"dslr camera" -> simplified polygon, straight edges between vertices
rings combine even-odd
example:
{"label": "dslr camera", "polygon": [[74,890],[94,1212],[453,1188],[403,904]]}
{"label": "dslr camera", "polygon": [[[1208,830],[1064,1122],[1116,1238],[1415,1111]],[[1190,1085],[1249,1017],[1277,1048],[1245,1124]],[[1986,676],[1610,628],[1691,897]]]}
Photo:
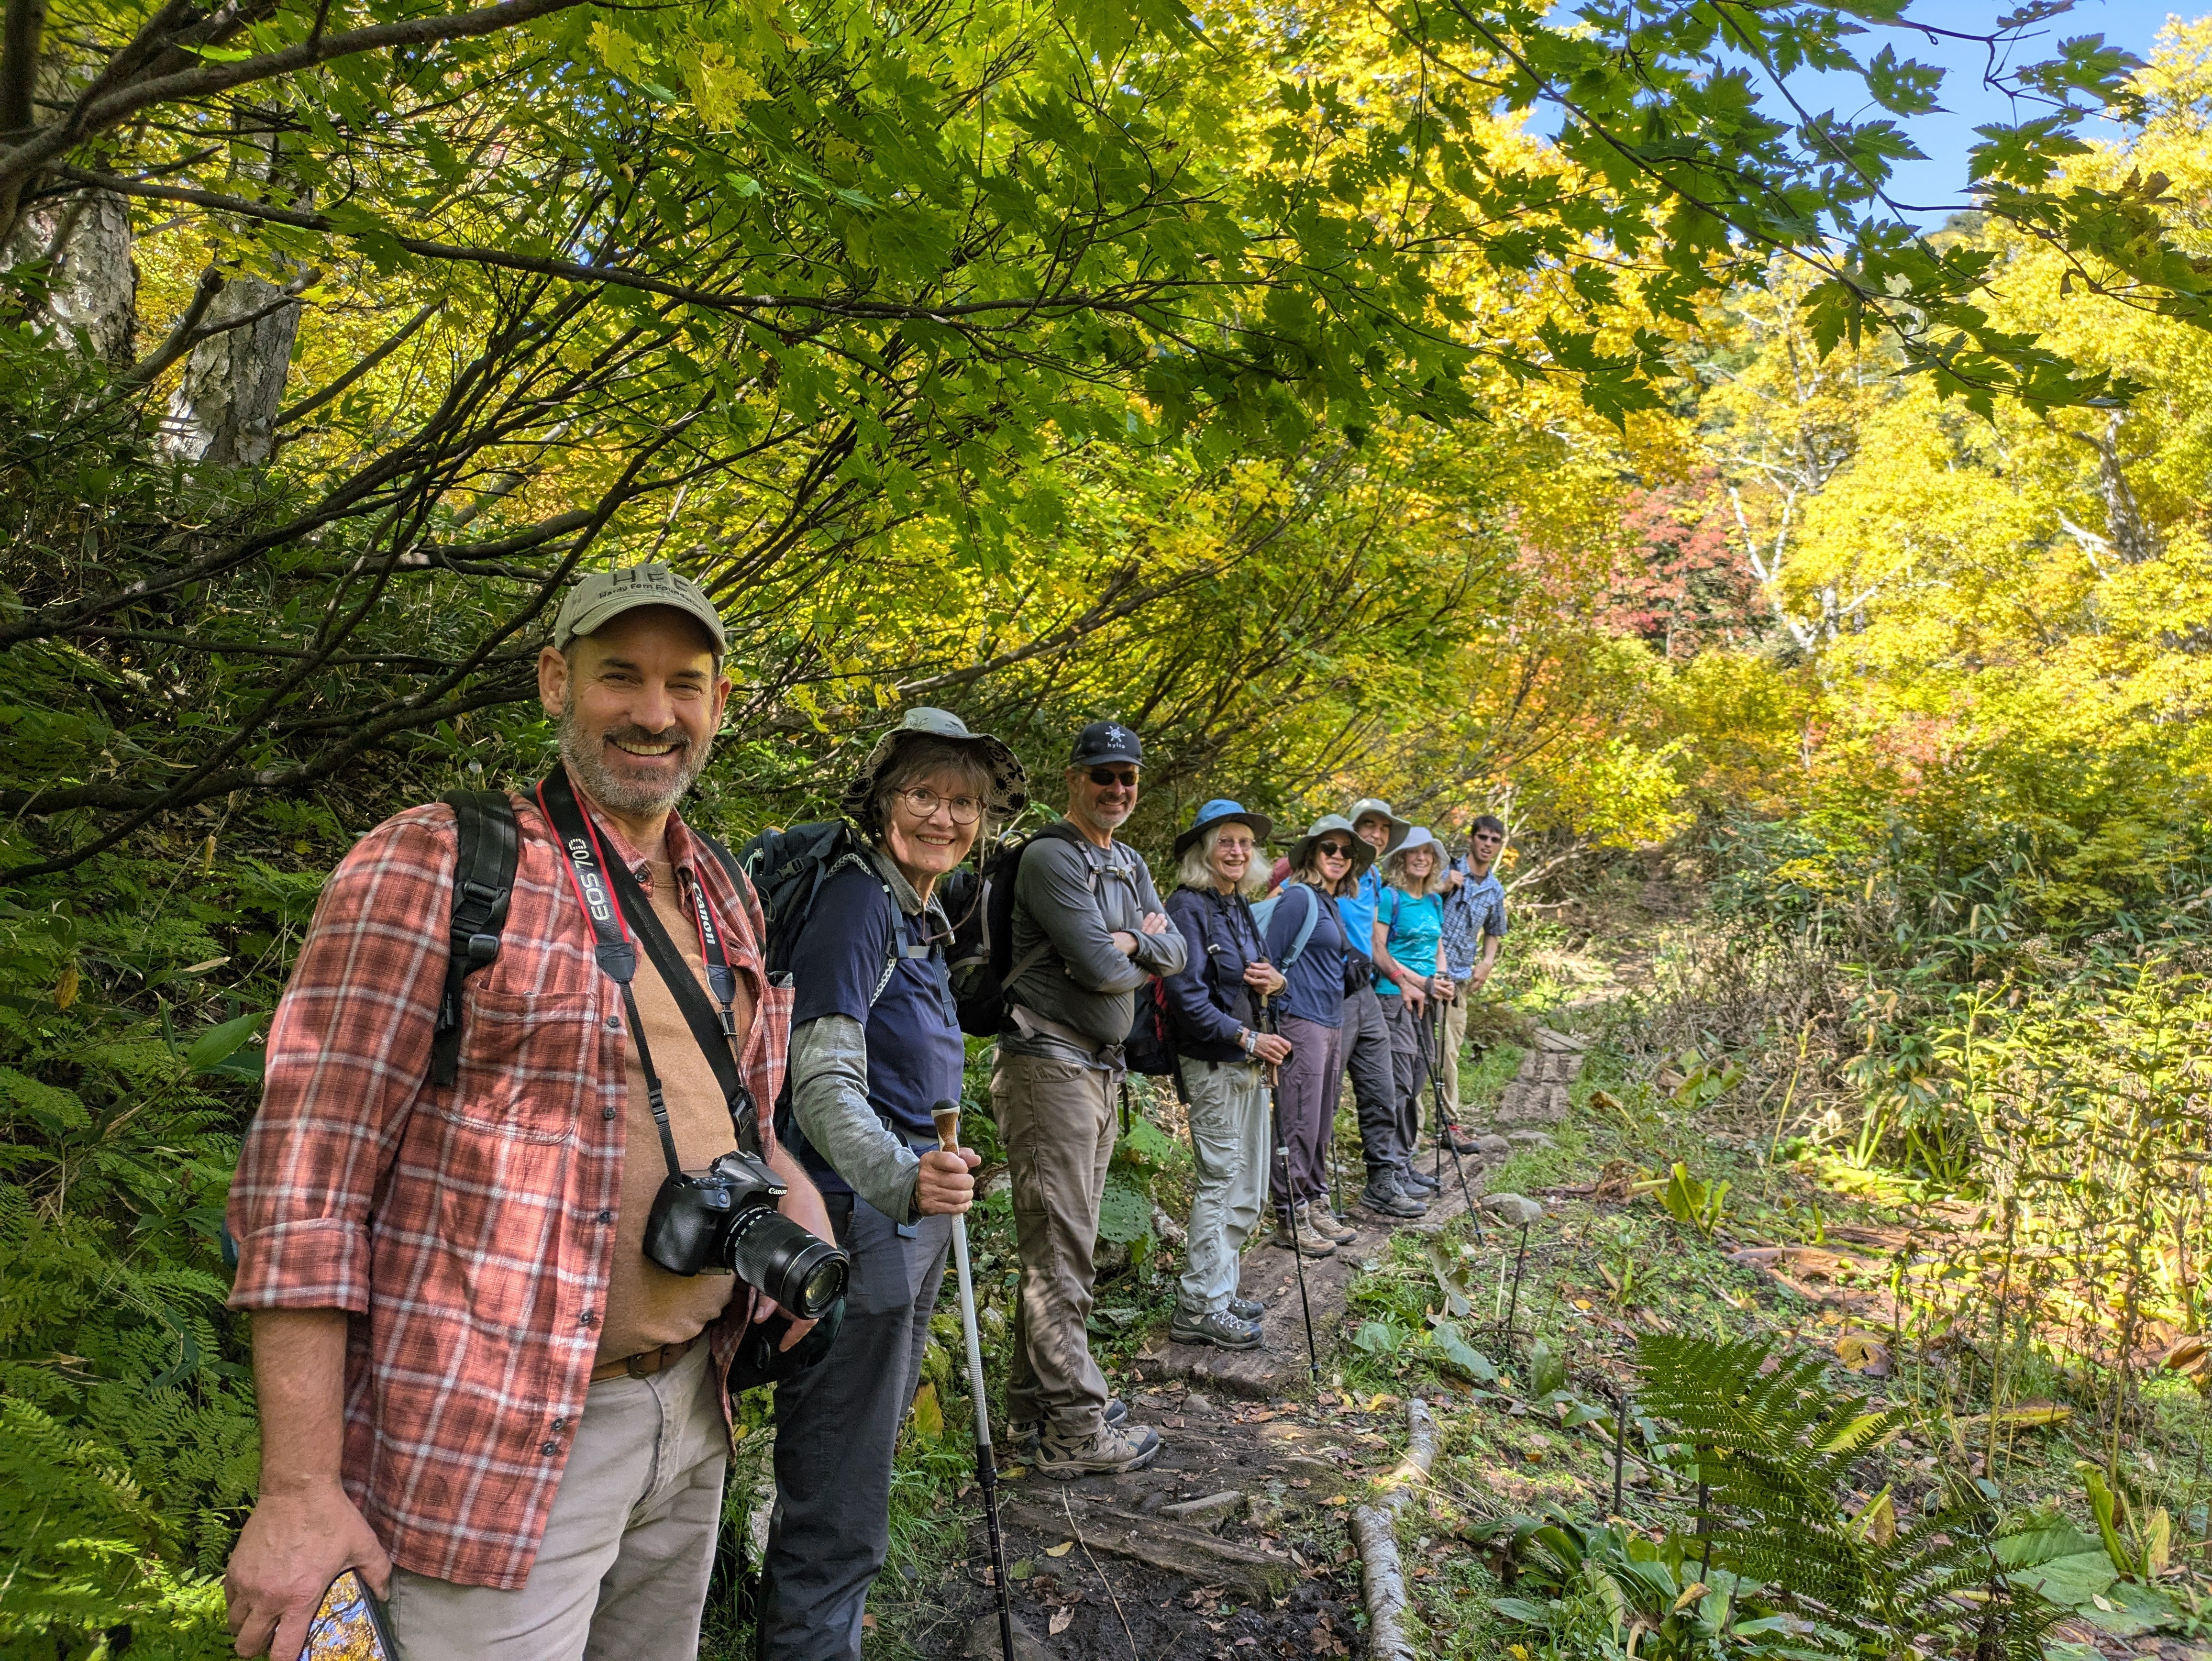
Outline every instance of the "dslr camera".
{"label": "dslr camera", "polygon": [[665,1177],[648,1216],[642,1243],[646,1256],[660,1267],[679,1275],[731,1273],[798,1317],[819,1321],[836,1305],[845,1291],[850,1260],[844,1251],[776,1212],[787,1187],[760,1158],[738,1150],[720,1155],[704,1172],[686,1171]]}

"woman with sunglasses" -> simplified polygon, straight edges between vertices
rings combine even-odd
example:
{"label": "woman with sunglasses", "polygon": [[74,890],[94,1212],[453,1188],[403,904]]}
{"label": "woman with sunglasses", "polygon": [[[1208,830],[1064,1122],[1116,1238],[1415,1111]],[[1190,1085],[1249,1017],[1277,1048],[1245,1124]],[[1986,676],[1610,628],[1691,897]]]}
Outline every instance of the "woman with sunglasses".
{"label": "woman with sunglasses", "polygon": [[1288,1170],[1278,1172],[1276,1244],[1321,1256],[1358,1238],[1325,1204],[1333,1133],[1331,1120],[1346,1062],[1342,1048],[1346,938],[1334,899],[1353,891],[1374,855],[1343,816],[1331,814],[1317,820],[1291,849],[1288,879],[1273,903],[1266,929],[1267,958],[1287,979],[1281,999],[1280,1031],[1291,1045],[1290,1057],[1278,1075],[1277,1098]]}

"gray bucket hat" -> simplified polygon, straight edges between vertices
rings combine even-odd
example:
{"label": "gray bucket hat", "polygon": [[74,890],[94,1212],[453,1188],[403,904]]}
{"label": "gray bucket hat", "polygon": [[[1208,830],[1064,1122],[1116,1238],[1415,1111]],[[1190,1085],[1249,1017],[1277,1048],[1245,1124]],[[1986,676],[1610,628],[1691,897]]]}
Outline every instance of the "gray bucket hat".
{"label": "gray bucket hat", "polygon": [[902,749],[917,738],[927,737],[952,741],[971,748],[988,772],[987,817],[1002,825],[1028,805],[1025,770],[1011,748],[995,737],[970,732],[958,716],[940,709],[921,705],[907,710],[897,725],[874,745],[862,766],[841,794],[840,810],[872,841],[882,833],[874,806],[878,781]]}
{"label": "gray bucket hat", "polygon": [[1289,857],[1292,872],[1310,867],[1313,860],[1315,845],[1325,834],[1341,833],[1352,845],[1352,870],[1354,876],[1366,871],[1377,857],[1372,847],[1357,837],[1352,819],[1338,814],[1326,814],[1314,822],[1304,836],[1292,845]]}
{"label": "gray bucket hat", "polygon": [[1345,817],[1354,826],[1361,818],[1371,815],[1384,818],[1391,826],[1390,836],[1383,852],[1384,858],[1397,851],[1413,829],[1412,823],[1395,815],[1388,802],[1378,799],[1369,798],[1357,800]]}

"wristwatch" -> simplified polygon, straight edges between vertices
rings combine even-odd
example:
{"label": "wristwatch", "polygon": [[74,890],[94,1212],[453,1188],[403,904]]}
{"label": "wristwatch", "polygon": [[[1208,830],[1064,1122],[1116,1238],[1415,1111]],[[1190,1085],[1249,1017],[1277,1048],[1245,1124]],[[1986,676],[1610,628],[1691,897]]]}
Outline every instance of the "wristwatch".
{"label": "wristwatch", "polygon": [[1257,1036],[1249,1027],[1240,1027],[1237,1042],[1244,1053],[1249,1056],[1255,1054]]}

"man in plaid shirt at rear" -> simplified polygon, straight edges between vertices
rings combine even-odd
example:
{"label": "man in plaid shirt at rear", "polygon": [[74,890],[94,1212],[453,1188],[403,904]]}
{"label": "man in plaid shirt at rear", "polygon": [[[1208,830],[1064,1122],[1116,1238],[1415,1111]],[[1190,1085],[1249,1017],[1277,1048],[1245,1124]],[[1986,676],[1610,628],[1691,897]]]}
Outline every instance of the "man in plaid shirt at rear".
{"label": "man in plaid shirt at rear", "polygon": [[[263,1451],[259,1500],[231,1560],[225,1585],[239,1653],[293,1661],[325,1585],[348,1567],[387,1597],[404,1661],[695,1655],[729,1446],[724,1378],[757,1297],[728,1275],[674,1276],[644,1257],[641,1231],[665,1168],[618,987],[602,973],[562,850],[533,801],[517,796],[520,860],[498,958],[467,982],[457,1082],[431,1083],[432,1037],[445,979],[457,837],[452,808],[413,808],[368,832],[332,874],[270,1035],[264,1102],[246,1140],[228,1214],[241,1258],[231,1305],[252,1311]],[[758,903],[671,811],[705,762],[728,694],[720,619],[696,584],[651,564],[585,578],[567,596],[538,673],[570,783],[614,858],[629,866],[690,970],[706,979],[692,896],[703,891],[738,980],[734,1050],[757,1120],[738,1127],[704,1052],[648,960],[631,987],[684,1167],[695,1170],[738,1143],[762,1154],[790,1186],[783,1212],[824,1238],[831,1232],[819,1196],[772,1131],[787,1043],[791,993],[765,977]]]}

